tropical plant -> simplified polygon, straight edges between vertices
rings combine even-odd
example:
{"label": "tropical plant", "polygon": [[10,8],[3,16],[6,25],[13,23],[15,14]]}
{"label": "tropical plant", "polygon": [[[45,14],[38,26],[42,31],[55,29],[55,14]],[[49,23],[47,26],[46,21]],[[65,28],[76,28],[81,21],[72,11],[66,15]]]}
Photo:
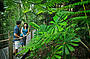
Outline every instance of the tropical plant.
{"label": "tropical plant", "polygon": [[[24,53],[28,51],[29,50],[31,51],[30,56],[27,58],[35,58],[39,59],[37,58],[48,59],[56,59],[56,58],[60,59],[62,55],[64,57],[66,55],[70,54],[70,52],[75,51],[74,47],[79,45],[76,43],[80,42],[84,43],[80,40],[80,36],[75,32],[80,30],[80,27],[77,26],[77,23],[73,22],[78,19],[78,20],[85,19],[83,20],[87,19],[87,16],[81,16],[77,17],[76,15],[78,14],[89,13],[90,11],[90,10],[78,11],[77,12],[67,11],[68,9],[73,8],[77,5],[81,5],[89,3],[89,1],[84,1],[75,3],[59,8],[52,8],[52,6],[56,6],[53,4],[58,3],[59,0],[58,1],[54,0],[56,1],[53,0],[49,1],[45,1],[45,3],[42,3],[42,1],[38,0],[40,2],[34,1],[27,1],[27,3],[35,4],[35,7],[38,7],[34,9],[36,9],[36,11],[39,7],[40,11],[39,9],[38,13],[34,12],[37,14],[49,12],[47,13],[51,14],[55,13],[55,16],[53,17],[53,21],[50,21],[50,24],[52,25],[41,25],[39,26],[34,23],[30,23],[30,26],[31,24],[34,28],[38,29],[37,30],[34,37],[30,42],[28,45],[28,46],[22,48],[25,48],[25,50],[23,50],[23,52],[22,51],[18,53],[23,53]],[[68,1],[64,0],[66,1],[64,2],[70,2]],[[63,0],[59,1],[61,2],[62,1],[63,3]],[[74,16],[73,18],[71,17]],[[49,6],[48,4],[49,2]],[[41,9],[42,8],[44,9]]]}
{"label": "tropical plant", "polygon": [[[28,45],[22,48],[26,48],[18,53],[22,54],[28,52],[29,49],[31,51],[29,56],[26,58],[35,58],[40,59],[38,58],[47,59],[52,59],[50,58],[54,59],[58,58],[59,59],[62,57],[66,56],[67,55],[71,53],[69,52],[75,51],[75,48],[73,47],[80,45],[77,43],[81,42],[89,51],[89,48],[83,43],[81,39],[81,38],[86,35],[81,33],[82,32],[83,32],[87,33],[87,31],[90,35],[90,29],[89,27],[90,23],[90,19],[89,21],[90,17],[89,18],[87,14],[90,13],[90,10],[85,9],[85,5],[89,4],[90,2],[89,0],[86,0],[82,1],[84,0],[79,1],[71,0],[73,1],[69,0],[6,0],[4,1],[5,9],[6,9],[4,13],[4,14],[6,18],[5,22],[3,22],[3,26],[7,27],[6,24],[10,26],[8,26],[8,29],[12,30],[14,29],[12,29],[10,24],[13,24],[12,28],[15,24],[16,19],[17,20],[21,20],[25,22],[30,23],[29,25],[30,25],[36,29],[38,30],[36,32],[34,38],[32,38],[32,39]],[[48,20],[49,21],[49,25],[42,24],[43,19],[44,21]],[[72,9],[73,7],[73,11],[69,11],[67,10]],[[50,15],[50,18],[54,17],[53,18],[52,20],[51,18],[50,20],[48,15]],[[87,34],[86,36],[89,38],[89,35]],[[78,5],[78,10],[75,9],[77,9],[76,5],[77,7]],[[74,2],[76,3],[71,3]],[[82,6],[83,4],[83,8]],[[80,10],[79,8],[80,6]],[[83,9],[84,7],[84,11]],[[0,21],[1,23],[1,19]],[[40,25],[37,25],[38,24]]]}
{"label": "tropical plant", "polygon": [[[57,17],[59,16],[55,16],[53,17],[54,21],[49,22],[53,24],[51,25],[46,26],[48,25],[41,25],[39,26],[32,22],[32,23],[29,24],[31,25],[35,28],[37,29],[36,33],[34,37],[30,42],[28,46],[24,47],[28,49],[26,50],[25,48],[25,52],[23,52],[24,53],[28,51],[30,48],[31,53],[29,57],[30,58],[35,58],[33,57],[38,58],[46,58],[44,59],[50,58],[55,59],[56,58],[60,59],[62,55],[63,56],[64,56],[75,50],[73,46],[77,46],[79,45],[75,42],[79,42],[80,38],[79,39],[78,35],[76,35],[74,28],[75,28],[75,24],[67,24],[67,22],[65,22],[69,20],[67,20],[65,19],[67,19],[67,16],[62,18],[63,19],[62,20],[66,20],[62,22],[61,21],[60,22],[61,18]],[[46,52],[45,56],[44,57],[42,53],[46,50],[48,49],[50,50]],[[40,56],[40,54],[43,56],[39,57],[38,55],[38,53]],[[22,51],[20,52],[18,53],[22,53]],[[40,51],[41,49],[41,53]]]}

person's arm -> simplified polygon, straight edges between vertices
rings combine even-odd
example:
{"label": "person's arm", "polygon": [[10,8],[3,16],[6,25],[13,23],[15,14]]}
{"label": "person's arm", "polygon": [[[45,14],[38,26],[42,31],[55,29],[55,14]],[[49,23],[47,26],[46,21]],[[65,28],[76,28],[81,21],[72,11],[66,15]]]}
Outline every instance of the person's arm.
{"label": "person's arm", "polygon": [[21,30],[21,34],[23,34],[22,29]]}
{"label": "person's arm", "polygon": [[21,36],[18,36],[15,32],[14,34],[15,36],[19,38]]}
{"label": "person's arm", "polygon": [[29,28],[28,30],[28,35],[29,33]]}
{"label": "person's arm", "polygon": [[18,32],[18,30],[15,26],[14,31],[14,36],[19,37],[17,34]]}
{"label": "person's arm", "polygon": [[16,33],[18,33],[18,29],[16,27],[14,30],[14,36],[18,37],[19,38],[21,37]]}
{"label": "person's arm", "polygon": [[23,38],[19,36],[18,36],[15,32],[14,34],[15,36],[21,39]]}

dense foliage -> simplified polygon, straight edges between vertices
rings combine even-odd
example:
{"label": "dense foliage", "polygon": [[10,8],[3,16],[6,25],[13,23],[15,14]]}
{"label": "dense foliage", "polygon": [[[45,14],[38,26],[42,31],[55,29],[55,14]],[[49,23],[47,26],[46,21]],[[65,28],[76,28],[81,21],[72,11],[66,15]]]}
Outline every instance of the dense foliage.
{"label": "dense foliage", "polygon": [[[75,51],[75,46],[79,46],[80,42],[81,43],[89,50],[89,48],[84,44],[88,44],[90,41],[90,27],[89,29],[90,21],[90,16],[89,18],[90,9],[89,11],[90,5],[89,6],[90,2],[89,0],[84,0],[78,1],[72,0],[5,0],[4,2],[5,8],[5,12],[3,12],[3,17],[1,18],[5,18],[4,22],[3,22],[2,26],[5,26],[7,29],[12,30],[14,30],[12,29],[10,24],[13,24],[12,27],[15,25],[15,21],[18,20],[22,20],[22,22],[26,22],[37,30],[34,37],[27,46],[26,46],[22,48],[26,48],[18,53],[20,54],[24,54],[22,53],[28,52],[29,49],[31,51],[29,56],[26,58],[33,58],[40,59],[38,58],[45,59],[56,59],[56,58],[60,59],[61,57],[66,58],[66,55],[70,55],[72,51]],[[87,41],[88,41],[88,43],[84,42]],[[85,39],[84,40],[84,41],[81,40]],[[6,25],[8,24],[9,26]],[[1,19],[0,21],[2,21]]]}

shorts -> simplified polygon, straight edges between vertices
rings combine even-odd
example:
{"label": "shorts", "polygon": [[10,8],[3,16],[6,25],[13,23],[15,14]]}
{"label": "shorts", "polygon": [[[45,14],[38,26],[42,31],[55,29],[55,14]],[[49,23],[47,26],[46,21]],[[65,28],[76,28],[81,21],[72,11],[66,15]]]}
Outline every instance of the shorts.
{"label": "shorts", "polygon": [[20,40],[20,44],[25,46],[26,44],[26,35],[24,38]]}
{"label": "shorts", "polygon": [[15,49],[18,49],[20,46],[20,41],[15,41]]}
{"label": "shorts", "polygon": [[20,42],[21,45],[24,45],[23,39],[21,39]]}

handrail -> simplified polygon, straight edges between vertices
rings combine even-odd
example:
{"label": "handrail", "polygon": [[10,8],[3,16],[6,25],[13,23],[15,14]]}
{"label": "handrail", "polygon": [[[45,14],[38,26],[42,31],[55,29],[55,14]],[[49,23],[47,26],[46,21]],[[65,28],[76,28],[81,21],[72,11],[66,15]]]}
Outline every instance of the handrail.
{"label": "handrail", "polygon": [[17,38],[13,38],[16,40],[18,40],[22,39],[28,35],[29,34],[25,35],[26,36],[19,38],[21,37]]}
{"label": "handrail", "polygon": [[[0,43],[7,42],[9,43],[5,44],[5,47],[4,45],[0,47],[0,49],[2,49],[8,46],[9,48],[9,59],[13,59],[13,42],[14,44],[13,39],[18,40],[22,39],[26,36],[27,36],[31,33],[30,32],[26,35],[23,37],[15,38],[12,37],[14,36],[10,36],[10,33],[14,32],[12,31],[8,31],[8,33],[1,34],[0,33],[0,37],[2,35],[6,35],[7,34],[8,36],[8,38],[4,40],[0,40]],[[32,34],[32,31],[31,32]],[[32,36],[32,35],[31,34],[31,36]],[[8,45],[7,46],[7,44],[8,44]]]}
{"label": "handrail", "polygon": [[[4,40],[0,40],[0,42],[10,41],[8,40],[10,39],[6,39]],[[15,40],[19,40],[23,38],[25,37],[23,37],[21,38],[14,38]]]}
{"label": "handrail", "polygon": [[[2,36],[7,34],[9,33],[2,33],[4,34],[0,34],[0,36]],[[14,31],[9,32],[12,33]]]}
{"label": "handrail", "polygon": [[[24,37],[20,38],[14,38],[12,39],[18,40],[22,39],[26,36],[29,34],[25,35]],[[0,40],[0,42],[4,42],[9,40],[10,39],[6,39],[4,40]]]}
{"label": "handrail", "polygon": [[6,39],[4,40],[0,40],[0,42],[8,41],[10,39]]}
{"label": "handrail", "polygon": [[9,33],[2,33],[4,34],[0,34],[0,36],[8,34]]}

